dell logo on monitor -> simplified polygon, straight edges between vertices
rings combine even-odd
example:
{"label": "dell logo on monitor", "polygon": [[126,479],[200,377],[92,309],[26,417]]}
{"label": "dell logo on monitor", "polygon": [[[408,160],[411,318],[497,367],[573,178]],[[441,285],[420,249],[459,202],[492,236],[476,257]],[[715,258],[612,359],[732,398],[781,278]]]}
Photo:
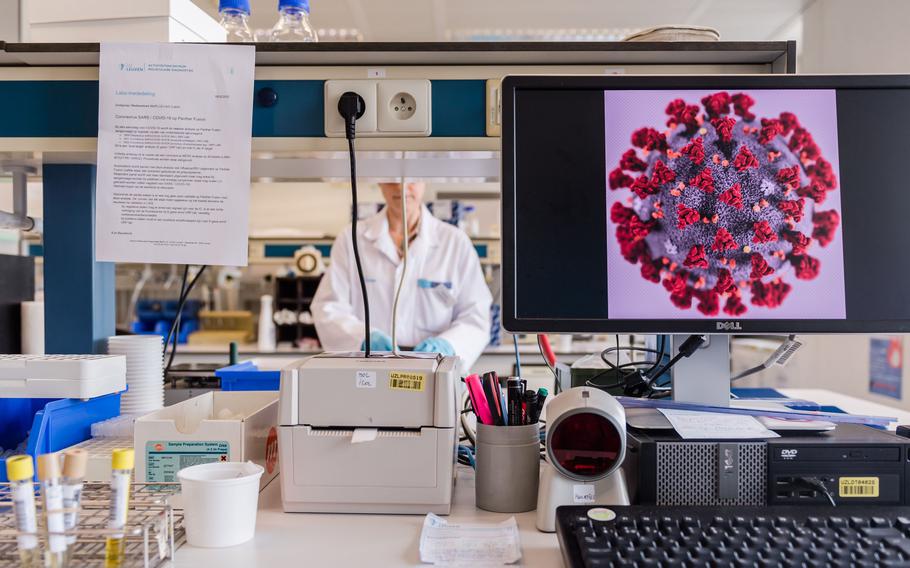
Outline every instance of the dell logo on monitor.
{"label": "dell logo on monitor", "polygon": [[716,329],[720,331],[742,331],[741,322],[735,321],[730,322],[716,322]]}

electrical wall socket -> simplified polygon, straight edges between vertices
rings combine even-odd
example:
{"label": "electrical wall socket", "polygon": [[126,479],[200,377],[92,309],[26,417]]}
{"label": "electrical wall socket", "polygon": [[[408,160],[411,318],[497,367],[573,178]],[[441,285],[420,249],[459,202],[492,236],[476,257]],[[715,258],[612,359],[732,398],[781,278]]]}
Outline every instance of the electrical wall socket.
{"label": "electrical wall socket", "polygon": [[379,135],[390,136],[429,136],[431,132],[431,84],[429,80],[379,80],[378,85],[377,103],[378,125]]}
{"label": "electrical wall socket", "polygon": [[348,91],[356,92],[365,100],[365,114],[356,120],[355,127],[356,136],[375,136],[377,131],[377,80],[327,80],[324,85],[324,124],[326,137],[345,137],[345,123],[338,110],[338,103],[342,94]]}
{"label": "electrical wall socket", "polygon": [[356,121],[356,136],[361,137],[380,137],[429,136],[431,132],[431,84],[429,80],[327,80],[324,89],[324,116],[325,132],[327,137],[341,137],[345,135],[344,122],[337,109],[338,102],[343,92],[354,91],[361,95],[365,101],[366,109],[364,115]]}

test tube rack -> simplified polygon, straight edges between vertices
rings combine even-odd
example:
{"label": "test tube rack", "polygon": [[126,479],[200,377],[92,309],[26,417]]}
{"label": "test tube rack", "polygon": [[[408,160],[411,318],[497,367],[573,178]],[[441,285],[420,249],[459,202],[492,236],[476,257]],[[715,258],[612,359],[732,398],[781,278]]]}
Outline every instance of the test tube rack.
{"label": "test tube rack", "polygon": [[[123,531],[115,531],[107,528],[110,505],[110,489],[107,483],[86,482],[83,491],[78,528],[74,531],[54,534],[76,535],[77,540],[71,549],[69,567],[95,567],[104,565],[106,541],[109,536],[122,532],[126,541],[122,567],[156,568],[173,561],[176,551],[185,541],[182,511],[175,511],[168,502],[168,498],[180,492],[180,483],[133,483],[129,504],[128,523]],[[4,483],[0,485],[0,568],[20,566],[16,539],[17,533],[8,484]],[[49,532],[41,523],[44,518],[40,498],[37,502],[39,523],[38,538],[42,552],[46,547]]]}

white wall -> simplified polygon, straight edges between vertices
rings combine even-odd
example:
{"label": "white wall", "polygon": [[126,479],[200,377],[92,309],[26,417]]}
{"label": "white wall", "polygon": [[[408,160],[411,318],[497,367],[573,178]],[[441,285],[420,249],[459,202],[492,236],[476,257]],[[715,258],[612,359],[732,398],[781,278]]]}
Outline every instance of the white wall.
{"label": "white wall", "polygon": [[910,3],[906,0],[815,0],[803,13],[803,28],[801,52],[798,69],[803,73],[910,73]]}
{"label": "white wall", "polygon": [[0,0],[0,41],[11,42],[19,42],[20,11],[19,0]]}

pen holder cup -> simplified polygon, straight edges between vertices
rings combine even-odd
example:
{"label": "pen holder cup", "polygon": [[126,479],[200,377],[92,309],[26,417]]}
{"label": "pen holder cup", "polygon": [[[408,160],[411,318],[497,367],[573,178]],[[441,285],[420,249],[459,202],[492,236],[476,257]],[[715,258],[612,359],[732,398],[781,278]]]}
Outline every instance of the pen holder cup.
{"label": "pen holder cup", "polygon": [[517,513],[535,510],[537,503],[540,462],[540,453],[539,424],[516,426],[496,426],[477,424],[476,450],[475,491],[476,506],[487,511],[506,513]]}

